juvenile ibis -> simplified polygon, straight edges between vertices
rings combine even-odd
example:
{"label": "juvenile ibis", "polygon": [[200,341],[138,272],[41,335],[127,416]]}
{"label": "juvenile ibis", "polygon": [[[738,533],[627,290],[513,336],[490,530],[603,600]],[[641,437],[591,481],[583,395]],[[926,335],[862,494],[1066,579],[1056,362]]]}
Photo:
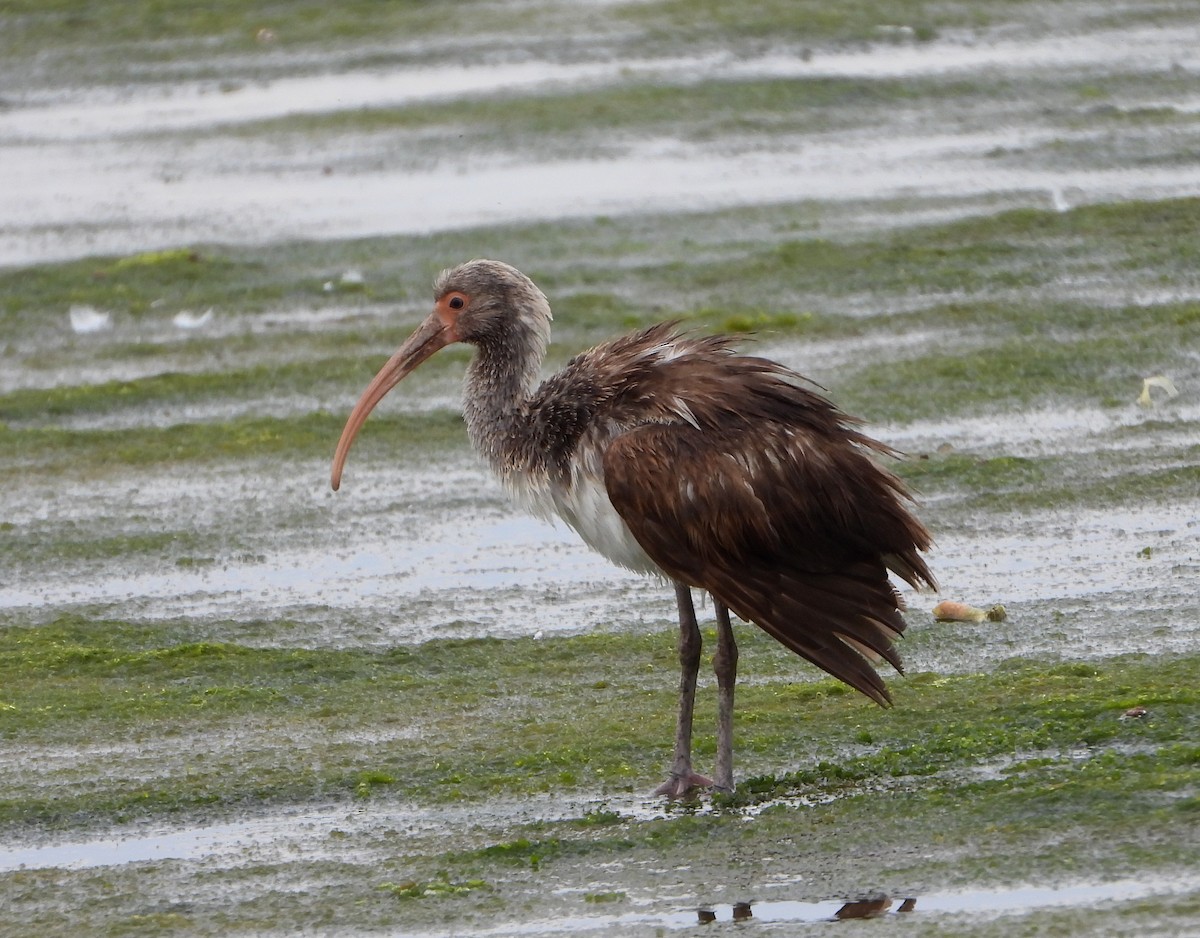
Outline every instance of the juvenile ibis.
{"label": "juvenile ibis", "polygon": [[[889,578],[889,570],[915,587],[936,585],[921,553],[930,547],[930,534],[911,512],[905,486],[875,458],[894,451],[856,429],[856,424],[794,372],[775,362],[735,352],[730,336],[692,336],[665,322],[612,340],[574,357],[562,371],[539,383],[552,317],[547,297],[519,270],[494,260],[474,260],[443,272],[436,280],[434,309],[372,379],[348,417],[333,459],[331,485],[338,490],[349,448],[371,411],[392,388],[437,350],[457,341],[476,347],[466,373],[463,407],[468,437],[516,501],[540,517],[560,516],[591,547],[622,567],[671,580],[679,611],[681,675],[677,729],[669,778],[656,792],[673,798],[699,787],[732,791],[733,706],[737,656],[729,612],[754,623],[785,646],[885,707],[891,696],[873,664],[881,660],[903,669],[894,642],[905,629],[902,600]],[[695,772],[691,761],[692,715],[702,645],[691,589],[707,590],[716,604],[717,642],[713,663],[718,686],[717,757],[712,780]]]}

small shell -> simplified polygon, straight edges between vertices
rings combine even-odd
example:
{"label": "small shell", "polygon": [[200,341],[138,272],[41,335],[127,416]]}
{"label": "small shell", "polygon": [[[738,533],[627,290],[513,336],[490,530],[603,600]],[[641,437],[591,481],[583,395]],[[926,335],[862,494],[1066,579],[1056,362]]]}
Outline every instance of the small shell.
{"label": "small shell", "polygon": [[1152,388],[1162,390],[1165,394],[1166,400],[1178,396],[1179,391],[1169,377],[1161,375],[1144,378],[1142,391],[1137,400],[1139,406],[1148,407],[1154,403],[1151,393]]}

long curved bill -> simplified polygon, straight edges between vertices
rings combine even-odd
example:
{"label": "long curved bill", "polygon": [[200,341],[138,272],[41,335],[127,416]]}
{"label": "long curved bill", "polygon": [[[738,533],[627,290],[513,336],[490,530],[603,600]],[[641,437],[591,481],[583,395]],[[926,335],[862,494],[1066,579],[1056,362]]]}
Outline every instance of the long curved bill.
{"label": "long curved bill", "polygon": [[454,333],[435,312],[426,319],[400,347],[379,371],[364,391],[348,417],[335,451],[331,473],[332,490],[338,490],[345,462],[354,439],[371,412],[384,396],[411,372],[434,353],[455,340]]}

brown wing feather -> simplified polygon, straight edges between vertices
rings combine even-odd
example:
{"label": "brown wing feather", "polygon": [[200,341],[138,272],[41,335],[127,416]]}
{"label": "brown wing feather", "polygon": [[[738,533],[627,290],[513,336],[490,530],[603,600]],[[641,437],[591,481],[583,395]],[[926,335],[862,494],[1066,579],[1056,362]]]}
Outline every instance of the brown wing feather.
{"label": "brown wing feather", "polygon": [[933,578],[919,552],[930,547],[929,534],[907,509],[902,483],[868,456],[867,449],[886,449],[847,426],[848,421],[821,396],[781,379],[790,373],[764,360],[736,357],[732,363],[748,363],[739,381],[725,383],[726,406],[689,394],[688,405],[700,424],[653,424],[636,428],[613,439],[604,454],[605,481],[610,500],[644,550],[669,576],[709,592],[745,620],[753,621],[787,647],[883,705],[889,701],[887,689],[863,653],[877,654],[899,670],[902,664],[893,642],[905,628],[899,597],[887,576],[889,566],[913,585],[933,584]]}

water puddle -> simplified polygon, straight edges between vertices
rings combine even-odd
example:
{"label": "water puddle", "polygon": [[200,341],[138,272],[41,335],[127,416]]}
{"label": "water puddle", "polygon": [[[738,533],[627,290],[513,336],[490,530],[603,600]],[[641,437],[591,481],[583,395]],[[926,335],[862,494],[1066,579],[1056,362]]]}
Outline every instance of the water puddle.
{"label": "water puddle", "polygon": [[579,86],[630,82],[631,78],[680,84],[698,80],[741,80],[763,78],[839,77],[901,78],[961,71],[997,70],[1023,72],[1036,68],[1067,69],[1102,65],[1106,70],[1159,68],[1165,61],[1180,69],[1200,66],[1200,27],[1181,24],[1165,27],[1143,27],[1028,40],[952,41],[874,46],[868,49],[796,52],[776,50],[750,57],[721,52],[689,57],[571,62],[530,61],[473,65],[404,67],[391,70],[331,72],[229,86],[210,83],[159,85],[117,89],[105,88],[29,97],[24,107],[16,97],[0,115],[0,140],[20,142],[76,141],[238,124],[292,115],[411,105],[423,102],[552,88],[558,94]]}
{"label": "water puddle", "polygon": [[[22,869],[54,868],[80,870],[156,861],[217,861],[230,865],[270,862],[300,852],[311,860],[336,857],[365,850],[364,839],[382,838],[392,853],[399,838],[411,849],[413,838],[425,835],[443,841],[454,831],[455,836],[468,836],[472,830],[485,832],[480,836],[492,837],[495,829],[521,824],[553,822],[579,818],[596,809],[597,801],[586,796],[530,795],[517,800],[491,799],[484,805],[473,803],[429,807],[407,804],[385,806],[332,804],[325,806],[281,809],[229,822],[186,827],[146,824],[125,827],[104,835],[76,840],[61,839],[47,843],[46,837],[18,846],[0,847],[0,873]],[[665,816],[664,800],[630,796],[622,801],[605,799],[603,807],[631,820],[649,820]]]}
{"label": "water puddle", "polygon": [[[880,427],[871,431],[903,452],[915,454],[933,452],[946,445],[967,453],[993,453],[1016,457],[1074,453],[1152,450],[1160,456],[1174,448],[1187,448],[1196,442],[1196,424],[1200,422],[1200,403],[1185,402],[1158,409],[1142,408],[1132,404],[1137,384],[1130,381],[1128,389],[1130,405],[1126,407],[1076,406],[1042,407],[1008,413],[1000,412],[974,417],[955,416],[953,420],[922,420]],[[1122,435],[1120,431],[1142,427],[1147,424],[1156,424],[1154,433],[1144,432]]]}
{"label": "water puddle", "polygon": [[[102,143],[87,147],[88,173],[82,173],[78,146],[37,147],[12,162],[13,185],[0,194],[0,217],[16,220],[0,230],[0,254],[14,264],[210,241],[255,244],[277,241],[412,234],[488,225],[636,212],[697,211],[785,202],[945,197],[970,198],[999,193],[1032,193],[1040,203],[1052,192],[1071,187],[1078,191],[1077,203],[1129,198],[1179,197],[1200,193],[1200,165],[1119,167],[1086,171],[1055,167],[999,168],[987,155],[999,148],[1023,147],[1072,134],[1008,129],[973,135],[891,134],[862,141],[850,138],[722,141],[707,147],[670,139],[637,144],[620,156],[539,162],[507,156],[477,157],[469,165],[452,162],[424,171],[402,166],[324,177],[310,165],[213,172],[211,167],[174,162],[180,173],[167,180],[130,158],[126,147]],[[47,172],[55,176],[55,198],[47,200],[42,188]]]}
{"label": "water puddle", "polygon": [[224,88],[211,84],[161,86],[72,94],[68,101],[37,104],[0,114],[0,137],[22,142],[87,140],[240,124],[292,115],[335,112],[353,108],[400,107],[429,101],[527,91],[549,86],[562,93],[575,86],[613,82],[632,73],[663,77],[682,70],[693,71],[714,65],[717,59],[628,60],[563,64],[539,61],[471,66],[428,66],[395,70],[308,75]]}
{"label": "water puddle", "polygon": [[[225,855],[259,846],[268,830],[257,831],[245,821],[180,831],[166,831],[156,834],[136,835],[0,850],[0,872],[24,869],[84,869],[163,860],[201,860],[220,853]],[[342,819],[298,812],[286,820],[290,839],[298,837],[328,837]],[[286,833],[271,827],[270,837]]]}
{"label": "water puddle", "polygon": [[[331,549],[275,547],[268,556],[255,554],[172,567],[167,564],[121,570],[110,566],[74,577],[0,586],[0,610],[27,611],[70,607],[80,602],[130,620],[182,617],[219,620],[288,619],[334,624],[340,614],[376,621],[375,636],[326,636],[325,640],[404,643],[438,637],[508,636],[567,630],[582,631],[607,622],[621,602],[628,604],[624,619],[638,621],[668,613],[667,591],[655,602],[653,584],[615,568],[583,546],[567,528],[520,517],[487,518],[471,512],[463,518],[427,523],[420,534],[389,537],[386,523],[354,545]],[[630,594],[641,589],[647,594],[636,601]]]}
{"label": "water puddle", "polygon": [[[222,869],[273,862],[281,857],[362,862],[364,849],[394,852],[398,843],[412,844],[418,836],[443,837],[447,828],[469,836],[472,829],[485,831],[495,825],[577,818],[592,802],[547,796],[489,803],[485,811],[474,805],[427,808],[330,805],[326,807],[282,810],[256,818],[184,829],[138,826],[86,841],[62,842],[0,849],[0,872],[43,869],[86,870],[140,863],[218,864]],[[894,894],[876,892],[836,899],[789,899],[790,880],[763,885],[764,898],[754,898],[754,887],[742,887],[747,896],[733,901],[703,902],[704,886],[688,887],[681,894],[644,896],[626,883],[599,883],[594,876],[589,889],[612,884],[624,887],[613,894],[623,908],[609,913],[551,915],[472,929],[471,934],[495,936],[611,933],[615,929],[638,928],[674,931],[733,923],[743,926],[813,925],[844,920],[905,916],[923,919],[948,916],[996,917],[1066,909],[1096,909],[1115,904],[1186,895],[1200,890],[1200,875],[1160,876],[1046,886],[1030,884]],[[661,816],[662,804],[634,803],[617,806],[648,817]]]}
{"label": "water puddle", "polygon": [[[616,567],[586,548],[569,528],[526,517],[509,504],[485,471],[469,459],[417,469],[384,464],[363,454],[339,494],[327,491],[325,461],[201,470],[183,476],[167,471],[144,472],[134,485],[124,478],[90,480],[85,487],[25,479],[11,493],[6,519],[22,538],[73,545],[65,556],[23,560],[0,583],[0,612],[44,618],[79,610],[136,621],[182,618],[216,623],[289,620],[291,628],[273,640],[319,646],[405,644],[437,637],[515,637],[598,628],[661,626],[674,621],[670,589]],[[1140,640],[1125,616],[1153,617],[1162,649],[1194,641],[1200,624],[1196,614],[1194,540],[1200,521],[1200,501],[1164,505],[1150,502],[1124,509],[1069,509],[991,516],[985,532],[970,524],[941,524],[932,560],[943,588],[941,598],[1008,606],[1011,622],[987,627],[933,624],[929,612],[940,597],[905,591],[914,628],[936,628],[948,636],[946,643],[927,644],[909,668],[961,670],[1010,654],[1107,654],[1138,650]],[[161,528],[155,519],[176,515],[191,519],[194,544],[154,554],[114,555],[102,547],[110,538],[137,538]],[[1056,628],[1022,629],[1028,618],[1057,620]],[[236,547],[224,543],[230,527],[240,532]],[[89,560],[85,546],[94,539],[99,553]]]}
{"label": "water puddle", "polygon": [[991,917],[1070,908],[1090,908],[1107,903],[1119,903],[1186,894],[1200,888],[1200,877],[1171,880],[1121,880],[1105,883],[1048,887],[1024,886],[1007,889],[979,889],[896,897],[880,895],[844,900],[820,901],[775,900],[747,901],[663,913],[635,912],[606,916],[568,917],[501,926],[481,932],[492,936],[585,933],[606,928],[637,925],[667,929],[690,929],[696,926],[733,922],[749,925],[811,924],[888,916],[962,915]]}
{"label": "water puddle", "polygon": [[[411,642],[436,637],[532,635],[542,631],[584,630],[615,621],[637,624],[669,615],[670,591],[615,567],[586,548],[568,528],[520,515],[473,460],[431,468],[399,470],[363,459],[338,495],[328,491],[326,461],[313,461],[294,468],[267,464],[251,471],[236,468],[188,473],[145,472],[134,485],[123,479],[95,480],[82,487],[29,482],[4,517],[32,539],[134,537],[164,516],[186,516],[202,540],[212,537],[212,548],[175,549],[154,558],[98,555],[95,559],[53,559],[47,575],[15,575],[0,579],[0,610],[48,615],[82,605],[133,620],[175,618],[243,621],[289,619],[322,629],[307,640],[319,644]],[[247,532],[236,551],[220,544],[229,528]]]}
{"label": "water puddle", "polygon": [[1200,64],[1200,28],[1176,25],[1019,42],[929,43],[807,55],[775,50],[749,59],[723,53],[687,59],[625,60],[563,64],[537,61],[468,68],[429,67],[284,78],[222,90],[213,84],[192,84],[85,92],[21,101],[0,114],[0,146],[8,183],[0,193],[0,257],[13,264],[210,241],[230,243],[421,233],[498,223],[633,212],[697,210],[795,200],[839,201],[904,197],[976,198],[982,194],[1074,192],[1073,202],[1200,193],[1200,167],[1189,161],[1166,166],[1133,165],[1082,171],[1055,162],[1023,168],[1000,164],[988,154],[1089,139],[1089,130],[1042,126],[1045,116],[1008,117],[986,132],[945,133],[943,119],[921,128],[908,120],[882,134],[878,126],[829,138],[744,135],[700,142],[638,137],[610,141],[608,158],[553,158],[492,151],[445,159],[433,168],[414,162],[428,148],[408,131],[305,137],[304,147],[269,135],[221,134],[220,129],[289,115],[399,106],[415,102],[642,81],[737,80],[766,77],[897,77],[954,72],[1100,67],[1161,71],[1165,62],[1186,69]]}
{"label": "water puddle", "polygon": [[1089,907],[1105,902],[1129,902],[1156,895],[1177,895],[1200,888],[1200,877],[1163,882],[1127,879],[1111,883],[1084,884],[1047,888],[1043,886],[1020,886],[1014,889],[982,889],[957,892],[935,892],[922,896],[874,896],[845,901],[805,902],[787,900],[737,903],[660,916],[658,924],[680,928],[723,921],[760,922],[764,925],[787,924],[813,924],[817,922],[876,918],[883,915],[904,915],[912,913],[970,914],[1025,913],[1054,908]]}

